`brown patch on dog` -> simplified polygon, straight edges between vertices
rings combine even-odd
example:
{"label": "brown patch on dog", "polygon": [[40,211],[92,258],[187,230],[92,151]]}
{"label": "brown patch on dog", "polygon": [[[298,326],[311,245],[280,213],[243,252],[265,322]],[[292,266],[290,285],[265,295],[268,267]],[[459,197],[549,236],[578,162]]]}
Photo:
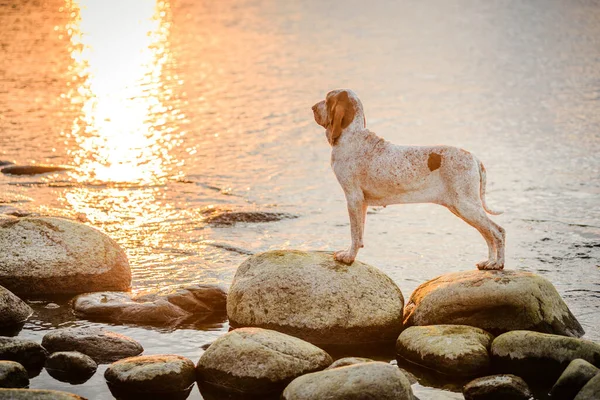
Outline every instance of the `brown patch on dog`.
{"label": "brown patch on dog", "polygon": [[342,91],[337,94],[326,99],[328,124],[327,129],[328,129],[327,134],[329,143],[333,146],[341,134],[342,130],[346,128],[354,119],[356,112],[353,104],[352,104],[346,91]]}
{"label": "brown patch on dog", "polygon": [[428,160],[428,166],[430,170],[430,171],[434,171],[440,168],[441,164],[442,156],[436,153],[430,153]]}

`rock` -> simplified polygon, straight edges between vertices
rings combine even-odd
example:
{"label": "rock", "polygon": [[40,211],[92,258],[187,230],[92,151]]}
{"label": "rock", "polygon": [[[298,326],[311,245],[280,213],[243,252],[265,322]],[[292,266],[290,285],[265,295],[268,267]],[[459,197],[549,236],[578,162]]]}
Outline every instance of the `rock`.
{"label": "rock", "polygon": [[396,351],[398,355],[406,360],[442,374],[459,377],[481,376],[490,368],[490,360],[488,352],[493,339],[492,335],[478,328],[462,325],[434,325],[432,326],[413,326],[403,331],[398,338],[396,345]]}
{"label": "rock", "polygon": [[581,337],[585,332],[551,283],[545,279],[529,272],[512,270],[494,271],[473,270],[469,271],[451,273],[440,276],[421,285],[413,292],[404,311],[404,322],[406,326],[446,324],[460,324],[478,327],[495,335],[514,330],[529,330],[568,336]]}
{"label": "rock", "polygon": [[14,389],[0,389],[0,400],[87,400],[84,398],[70,393],[52,390]]}
{"label": "rock", "polygon": [[8,337],[0,337],[0,360],[8,360],[17,362],[24,366],[30,373],[30,375],[36,375],[42,368],[46,359],[46,350],[37,343],[30,340]]}
{"label": "rock", "polygon": [[10,291],[1,286],[0,287],[0,327],[13,326],[21,323],[25,321],[33,314],[33,310],[24,302]]}
{"label": "rock", "polygon": [[358,261],[349,266],[334,260],[331,253],[286,250],[266,252],[249,257],[237,270],[227,299],[227,313],[233,327],[252,326],[275,330],[295,336],[316,344],[358,344],[390,342],[396,339],[402,328],[401,319],[404,301],[401,291],[389,277],[375,268]]}
{"label": "rock", "polygon": [[65,171],[69,169],[69,168],[59,166],[43,165],[11,165],[1,169],[1,172],[5,174],[18,175],[34,175],[55,172]]}
{"label": "rock", "polygon": [[96,362],[88,356],[82,353],[75,351],[70,351],[66,352],[56,352],[52,354],[47,358],[45,366],[48,373],[54,378],[60,381],[74,384],[83,383],[93,376],[97,368]]}
{"label": "rock", "polygon": [[598,400],[600,397],[600,374],[597,374],[596,376],[589,380],[586,384],[577,395],[574,400]]}
{"label": "rock", "polygon": [[341,400],[366,399],[389,400],[413,400],[413,395],[411,386],[407,378],[402,374],[398,368],[382,362],[370,362],[307,374],[299,377],[292,381],[285,389],[282,395],[281,400],[317,400],[324,399]]}
{"label": "rock", "polygon": [[279,221],[285,219],[291,219],[298,217],[292,214],[277,212],[253,211],[236,211],[228,209],[221,209],[210,207],[201,211],[205,222],[212,225],[221,226],[231,226],[240,223],[262,223]]}
{"label": "rock", "polygon": [[98,363],[112,362],[124,358],[138,355],[143,352],[143,347],[136,341],[126,336],[106,330],[86,327],[87,328],[71,328],[59,329],[49,332],[43,337],[42,346],[50,352],[69,351],[78,351],[90,357]]}
{"label": "rock", "polygon": [[73,308],[78,317],[94,320],[124,322],[167,324],[194,316],[215,313],[225,313],[227,295],[223,288],[216,285],[195,285],[175,290],[164,294],[156,294],[133,297],[127,292],[99,292],[80,295],[75,298]]}
{"label": "rock", "polygon": [[22,365],[16,362],[12,361],[0,361],[0,388],[23,388],[28,386],[29,384],[28,372]]}
{"label": "rock", "polygon": [[571,361],[579,358],[600,366],[600,345],[591,341],[580,339],[528,331],[513,331],[498,336],[493,342],[491,348],[492,361],[494,368],[500,372],[511,373],[522,377],[526,379],[548,381],[555,382]]}
{"label": "rock", "polygon": [[152,398],[187,399],[196,379],[195,364],[187,358],[175,355],[152,355],[127,358],[116,362],[110,365],[104,375],[112,394],[117,398]]}
{"label": "rock", "polygon": [[574,359],[566,368],[552,388],[550,392],[551,399],[564,400],[572,400],[589,380],[599,373],[600,373],[600,370],[588,362],[582,359]]}
{"label": "rock", "polygon": [[89,226],[65,219],[49,217],[32,218],[28,217],[0,221],[0,246],[3,250],[0,254],[0,284],[16,294],[71,294],[107,290],[128,290],[131,282],[131,273],[125,252],[119,245],[103,233]]}
{"label": "rock", "polygon": [[495,375],[487,376],[473,380],[463,387],[463,393],[466,400],[528,400],[534,398],[526,382],[518,376],[508,374],[506,375]]}
{"label": "rock", "polygon": [[12,165],[15,163],[10,161],[5,160],[0,160],[0,166]]}
{"label": "rock", "polygon": [[299,376],[311,372],[322,370],[332,363],[332,359],[327,353],[315,346],[300,339],[274,331],[257,328],[241,328],[232,331],[217,339],[202,355],[196,368],[199,382],[207,383],[221,388],[226,391],[230,391],[257,394],[264,394],[281,391],[290,381]]}
{"label": "rock", "polygon": [[374,362],[374,360],[368,358],[354,357],[344,357],[346,358],[342,358],[335,361],[328,367],[325,369],[330,369],[342,367],[352,365],[360,364],[368,362]]}

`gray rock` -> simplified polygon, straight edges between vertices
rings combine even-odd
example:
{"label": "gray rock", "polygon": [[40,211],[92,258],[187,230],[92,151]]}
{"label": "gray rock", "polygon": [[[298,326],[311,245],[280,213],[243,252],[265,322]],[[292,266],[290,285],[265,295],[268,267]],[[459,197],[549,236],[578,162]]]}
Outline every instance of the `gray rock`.
{"label": "gray rock", "polygon": [[85,382],[96,372],[97,366],[96,362],[90,357],[82,353],[75,351],[70,351],[66,352],[56,352],[50,355],[46,360],[45,367],[48,373],[54,378],[60,381],[76,384]]}
{"label": "gray rock", "polygon": [[508,374],[506,375],[495,375],[487,376],[473,380],[463,387],[463,393],[466,400],[528,400],[534,398],[526,382],[518,376]]}
{"label": "gray rock", "polygon": [[550,392],[551,399],[566,400],[572,400],[588,381],[600,372],[600,370],[590,363],[582,359],[574,359],[566,368],[552,388]]}
{"label": "gray rock", "polygon": [[368,358],[354,357],[344,357],[346,358],[342,358],[335,361],[328,367],[325,369],[330,369],[342,367],[352,365],[360,364],[368,362],[374,362],[374,360]]}
{"label": "gray rock", "polygon": [[597,374],[596,376],[589,380],[586,384],[577,395],[574,400],[596,400],[600,399],[600,374]]}
{"label": "gray rock", "polygon": [[271,251],[249,257],[237,270],[227,299],[227,311],[232,327],[252,326],[275,330],[295,336],[316,344],[358,344],[390,342],[396,339],[402,328],[401,318],[404,300],[401,291],[389,277],[375,268],[358,261],[349,266],[334,260],[331,253],[294,251]]}
{"label": "gray rock", "polygon": [[344,400],[375,399],[380,400],[413,400],[413,395],[411,386],[408,380],[398,368],[383,362],[364,363],[303,375],[292,381],[285,389],[282,395],[282,400],[319,400],[323,399]]}
{"label": "gray rock", "polygon": [[60,391],[50,390],[16,389],[0,389],[0,400],[86,400],[86,398],[69,393]]}
{"label": "gray rock", "polygon": [[11,165],[1,169],[1,172],[5,174],[18,175],[34,175],[46,173],[55,172],[65,171],[69,169],[69,168],[59,166],[43,165]]}
{"label": "gray rock", "polygon": [[195,364],[187,358],[175,355],[152,355],[127,358],[116,362],[110,365],[104,375],[112,394],[117,398],[130,398],[134,396],[152,398],[185,399],[187,398],[196,380]]}
{"label": "gray rock", "polygon": [[1,286],[0,287],[0,327],[13,326],[21,323],[28,319],[32,315],[33,311],[28,305],[10,291]]}
{"label": "gray rock", "polygon": [[462,325],[433,325],[431,326],[413,326],[403,331],[398,338],[396,345],[396,351],[399,357],[439,373],[452,376],[463,377],[480,376],[486,373],[490,366],[490,360],[488,352],[493,339],[492,335],[479,328]]}
{"label": "gray rock", "polygon": [[290,381],[299,376],[311,372],[322,370],[332,363],[331,357],[321,349],[305,341],[279,332],[256,328],[241,328],[232,331],[217,339],[202,355],[196,368],[199,382],[216,386],[228,391],[256,394],[263,394],[281,391]]}
{"label": "gray rock", "polygon": [[119,245],[103,233],[89,226],[65,219],[49,217],[29,217],[10,220],[0,220],[0,246],[3,250],[0,254],[0,284],[16,294],[71,294],[107,290],[128,290],[131,282],[131,273],[125,252]]}
{"label": "gray rock", "polygon": [[494,271],[474,270],[470,271],[450,273],[440,276],[421,285],[413,292],[404,311],[404,322],[406,326],[419,325],[458,324],[475,326],[497,335],[512,330],[529,330],[578,337],[583,336],[583,329],[551,283],[545,279],[529,272],[512,270]]}
{"label": "gray rock", "polygon": [[28,386],[29,384],[28,372],[22,365],[16,362],[12,361],[0,361],[0,388],[23,388]]}
{"label": "gray rock", "polygon": [[47,354],[45,349],[37,343],[30,340],[8,337],[0,337],[0,360],[8,360],[17,362],[24,366],[31,373],[33,371],[39,371],[43,366],[45,362]]}
{"label": "gray rock", "polygon": [[10,161],[5,160],[0,160],[0,166],[12,165],[15,163]]}
{"label": "gray rock", "polygon": [[555,382],[561,374],[572,361],[579,358],[594,364],[600,364],[600,345],[591,341],[574,338],[528,331],[513,331],[498,336],[493,342],[491,348],[491,354],[494,367],[497,371],[514,374],[527,379]]}
{"label": "gray rock", "polygon": [[90,357],[98,363],[112,362],[124,358],[138,355],[143,352],[143,347],[136,341],[124,335],[102,329],[85,327],[87,328],[68,328],[55,330],[50,332],[43,337],[42,346],[51,353],[62,351],[78,351]]}
{"label": "gray rock", "polygon": [[254,211],[244,210],[235,210],[220,208],[210,207],[201,211],[202,214],[206,223],[217,226],[231,226],[240,223],[262,223],[279,221],[285,219],[293,219],[298,217],[291,214],[279,212]]}

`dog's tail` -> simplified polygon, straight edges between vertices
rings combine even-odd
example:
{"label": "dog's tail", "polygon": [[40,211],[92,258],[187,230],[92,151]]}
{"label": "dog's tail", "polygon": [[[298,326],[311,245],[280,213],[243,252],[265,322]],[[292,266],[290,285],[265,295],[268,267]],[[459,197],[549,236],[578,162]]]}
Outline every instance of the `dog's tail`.
{"label": "dog's tail", "polygon": [[503,213],[502,211],[495,211],[491,209],[487,206],[485,198],[486,186],[486,170],[482,162],[477,159],[479,169],[480,177],[480,196],[484,210],[488,213],[494,215],[499,215]]}

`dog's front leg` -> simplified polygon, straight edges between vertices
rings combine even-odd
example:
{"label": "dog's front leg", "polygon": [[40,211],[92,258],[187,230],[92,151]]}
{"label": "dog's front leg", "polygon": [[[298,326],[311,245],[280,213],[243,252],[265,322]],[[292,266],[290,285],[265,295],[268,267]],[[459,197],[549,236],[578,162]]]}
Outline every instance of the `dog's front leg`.
{"label": "dog's front leg", "polygon": [[351,239],[352,241],[350,247],[346,250],[334,252],[334,257],[336,260],[350,265],[355,259],[359,249],[363,247],[363,241],[364,223],[366,211],[366,204],[361,192],[361,195],[353,194],[346,194],[351,230]]}

